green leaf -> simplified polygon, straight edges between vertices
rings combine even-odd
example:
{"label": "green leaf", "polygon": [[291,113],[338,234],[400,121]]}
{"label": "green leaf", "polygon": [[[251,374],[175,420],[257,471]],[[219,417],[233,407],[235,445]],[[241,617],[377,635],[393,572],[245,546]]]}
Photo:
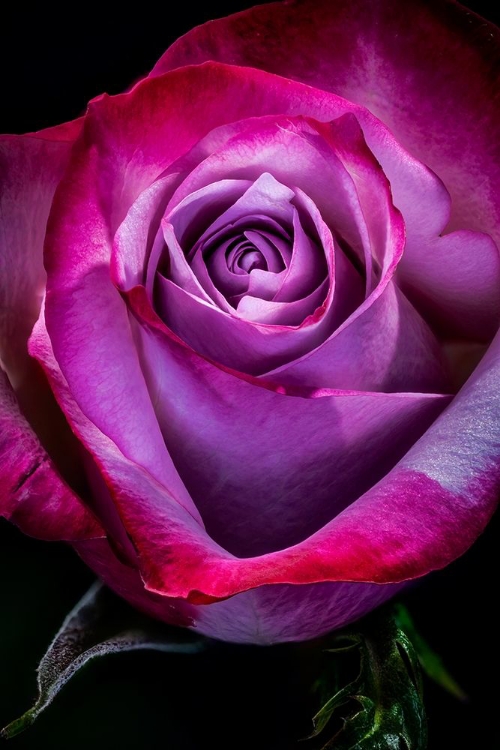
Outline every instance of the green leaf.
{"label": "green leaf", "polygon": [[[422,696],[422,681],[418,657],[410,639],[397,618],[397,610],[392,607],[382,609],[363,620],[361,624],[335,635],[326,651],[335,654],[318,686],[324,697],[329,692],[330,696],[313,719],[314,730],[311,737],[326,733],[333,725],[333,733],[321,750],[425,750],[427,743],[427,728]],[[345,680],[346,672],[353,671],[353,656],[355,669],[351,679]],[[344,660],[350,654],[350,665]]]}
{"label": "green leaf", "polygon": [[205,648],[210,640],[196,635],[185,629],[168,626],[141,615],[126,604],[102,584],[96,582],[68,615],[38,667],[38,698],[32,708],[1,731],[0,736],[8,739],[27,729],[50,703],[61,689],[86,663],[95,658],[118,652],[148,649],[180,653],[195,653]]}

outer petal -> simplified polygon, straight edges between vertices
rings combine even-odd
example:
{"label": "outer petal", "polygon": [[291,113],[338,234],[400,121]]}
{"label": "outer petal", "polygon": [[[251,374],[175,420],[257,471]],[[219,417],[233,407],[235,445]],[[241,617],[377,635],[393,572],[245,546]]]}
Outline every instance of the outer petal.
{"label": "outer petal", "polygon": [[[53,400],[46,382],[27,352],[27,340],[38,313],[45,282],[45,273],[42,262],[42,250],[47,219],[54,192],[67,163],[72,142],[80,130],[80,123],[75,122],[27,136],[3,136],[0,140],[0,213],[2,224],[0,239],[0,359],[16,394],[12,390],[4,374],[0,372],[0,483],[1,489],[0,514],[14,521],[27,533],[44,539],[74,539],[103,534],[102,530],[92,514],[62,480],[33,429],[33,425],[51,454],[74,480],[78,471],[70,433]],[[19,411],[19,402],[31,425]]]}
{"label": "outer petal", "polygon": [[[497,201],[500,157],[500,143],[490,135],[497,130],[500,113],[498,79],[500,64],[500,30],[458,3],[447,0],[408,0],[403,4],[396,0],[292,0],[287,2],[265,4],[195,28],[173,44],[156,64],[151,75],[155,76],[178,67],[212,60],[262,69],[330,91],[366,107],[384,122],[402,145],[438,173],[452,193],[454,217],[457,225],[491,233],[500,245],[500,209]],[[457,59],[460,63],[461,75],[457,75]]]}
{"label": "outer petal", "polygon": [[[236,559],[220,548],[198,527],[199,531],[191,530],[179,513],[172,514],[160,490],[141,473],[132,478],[126,471],[120,477],[120,493],[131,492],[133,478],[133,502],[120,502],[122,514],[139,550],[142,573],[148,589],[171,596],[189,596],[193,602],[208,602],[268,583],[307,583],[336,580],[394,582],[416,577],[447,564],[466,550],[485,526],[497,504],[500,481],[498,470],[498,447],[500,436],[498,420],[498,374],[500,367],[500,338],[448,409],[425,433],[400,463],[379,482],[320,531],[294,547],[254,558]],[[155,522],[149,530],[139,518],[146,494],[149,520],[154,507]]]}
{"label": "outer petal", "polygon": [[395,594],[402,586],[397,584],[383,586],[364,583],[325,583],[300,586],[283,585],[263,586],[223,601],[205,605],[192,605],[183,600],[160,596],[145,589],[138,572],[122,564],[116,559],[106,540],[88,540],[74,545],[83,560],[113,589],[135,607],[169,623],[187,626],[206,635],[231,642],[268,644],[310,639],[354,621]]}
{"label": "outer petal", "polygon": [[61,479],[55,467],[33,431],[20,412],[14,395],[4,374],[0,372],[0,515],[14,522],[27,534],[47,540],[75,540],[98,536],[103,536],[104,532],[91,512]]}
{"label": "outer petal", "polygon": [[[124,455],[120,448],[87,417],[76,402],[54,356],[51,343],[48,337],[42,312],[30,338],[30,353],[40,361],[49,380],[53,391],[76,435],[92,457],[94,468],[100,474],[96,481],[91,477],[93,484],[97,489],[96,504],[111,534],[116,530],[122,537],[122,520],[135,543],[135,536],[148,539],[150,544],[156,548],[155,538],[159,540],[155,530],[156,514],[168,523],[180,545],[189,547],[191,543],[203,554],[209,549],[224,557],[230,557],[229,553],[220,548],[207,535],[199,521],[180,503],[175,493],[178,487],[175,481],[173,491],[160,482],[146,469]],[[117,539],[130,564],[133,557],[121,544],[122,539]],[[162,555],[168,554],[168,548],[164,546]],[[111,502],[118,513],[107,505]]]}
{"label": "outer petal", "polygon": [[281,642],[311,639],[337,628],[343,627],[378,606],[397,593],[402,586],[397,584],[381,586],[367,583],[316,583],[303,586],[281,585],[265,585],[221,602],[217,602],[209,606],[198,606],[195,611],[194,629],[205,634],[231,641],[259,643],[263,645]]}
{"label": "outer petal", "polygon": [[185,346],[178,346],[158,320],[148,313],[144,290],[137,289],[131,295],[131,305],[140,317],[137,334],[143,367],[150,392],[156,395],[156,411],[168,449],[202,516],[211,537],[235,554],[245,557],[291,546],[323,526],[380,479],[428,427],[449,401],[447,397],[434,395],[339,392],[318,391],[317,395],[286,395],[264,387],[256,380],[251,382],[210,363]]}
{"label": "outer petal", "polygon": [[[486,356],[451,405],[393,470],[381,481],[319,532],[295,547],[258,558],[235,562],[230,560],[209,563],[205,575],[198,571],[199,580],[204,580],[203,591],[210,596],[219,596],[266,583],[303,583],[328,580],[374,581],[384,583],[414,578],[444,566],[464,552],[481,532],[497,506],[500,487],[499,457],[500,427],[498,420],[499,400],[500,334]],[[153,590],[163,589],[179,595],[180,588],[170,588],[165,570],[154,582],[153,565],[148,585]]]}
{"label": "outer petal", "polygon": [[[418,241],[414,242],[403,258],[398,274],[401,287],[408,297],[436,331],[441,331],[444,337],[475,338],[480,341],[489,342],[493,330],[496,325],[496,310],[500,286],[498,282],[499,254],[493,240],[486,234],[462,230],[451,235],[439,236],[429,246],[430,252],[423,257],[417,253]],[[485,325],[485,311],[490,311],[490,321]]]}
{"label": "outer petal", "polygon": [[[498,372],[500,368],[500,341],[494,347],[445,414],[441,416],[397,467],[373,488],[318,533],[292,548],[254,558],[237,559],[218,546],[146,471],[124,458],[104,435],[97,437],[95,428],[76,407],[72,420],[82,440],[93,445],[99,456],[101,469],[125,524],[136,544],[142,576],[149,591],[166,595],[165,607],[169,607],[172,598],[187,597],[193,603],[207,603],[267,584],[301,584],[331,581],[357,581],[396,582],[416,577],[443,566],[465,551],[484,527],[496,505],[500,483],[497,470],[500,433],[497,417]],[[260,642],[251,608],[260,599],[247,598],[248,608],[235,604],[202,609],[198,620],[201,631],[234,639]],[[294,606],[306,606],[308,599],[307,587],[300,587],[296,599],[293,590],[286,595],[280,621],[269,618],[265,638],[280,641],[283,622],[290,624],[289,637],[312,637],[338,624],[339,613],[329,609],[325,601],[325,619],[304,619],[304,629],[297,633],[290,623]],[[136,584],[119,582],[110,571],[109,583],[138,606],[162,617],[160,607],[138,593]],[[367,610],[386,596],[392,595],[391,586],[367,590]],[[38,335],[33,340],[34,349],[50,370],[50,360]],[[95,553],[83,556],[104,575]],[[60,394],[61,386],[56,372],[51,378],[54,389]],[[362,611],[345,612],[346,621]],[[352,601],[346,588],[346,602]]]}
{"label": "outer petal", "polygon": [[[93,182],[85,186],[88,190],[88,198],[83,205],[77,200],[71,200],[71,193],[66,194],[63,180],[60,202],[55,201],[48,232],[49,251],[47,261],[49,275],[46,294],[47,318],[52,330],[53,342],[59,363],[69,383],[70,391],[96,425],[104,430],[130,458],[138,461],[159,480],[171,488],[178,501],[199,517],[166,451],[139,366],[124,303],[111,281],[107,265],[110,261],[107,218],[101,215],[96,192],[102,187],[99,172],[92,172],[96,159],[89,154],[84,167],[90,169]],[[50,254],[50,246],[63,242],[64,250],[60,255]],[[111,182],[111,201],[115,198]],[[65,391],[59,401],[68,398]],[[81,176],[76,168],[76,180]],[[77,148],[76,159],[81,155]]]}
{"label": "outer petal", "polygon": [[[0,214],[2,225],[2,232],[0,236],[0,358],[15,388],[21,388],[27,364],[26,342],[39,312],[46,277],[43,265],[42,252],[48,215],[55,190],[66,166],[72,143],[68,138],[64,125],[60,131],[56,128],[29,136],[0,136]],[[56,139],[59,134],[63,140]]]}

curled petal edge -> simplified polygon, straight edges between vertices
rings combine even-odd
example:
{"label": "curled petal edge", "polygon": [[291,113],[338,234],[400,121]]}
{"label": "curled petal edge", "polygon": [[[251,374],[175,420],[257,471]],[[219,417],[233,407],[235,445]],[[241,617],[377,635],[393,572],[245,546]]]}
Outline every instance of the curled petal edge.
{"label": "curled petal edge", "polygon": [[[419,577],[444,566],[465,552],[485,527],[497,504],[500,487],[499,455],[500,427],[495,416],[498,412],[491,403],[499,392],[497,383],[500,369],[500,341],[498,337],[482,362],[452,403],[398,465],[380,482],[315,534],[293,547],[252,558],[236,558],[214,542],[199,525],[148,472],[124,457],[86,418],[74,403],[68,413],[68,402],[61,404],[75,431],[97,461],[123,522],[137,549],[141,574],[147,591],[197,604],[211,603],[266,584],[300,584],[336,581],[395,583]],[[31,349],[44,366],[57,397],[61,398],[61,383],[38,329],[38,336],[32,337]],[[152,508],[155,524],[151,524]]]}

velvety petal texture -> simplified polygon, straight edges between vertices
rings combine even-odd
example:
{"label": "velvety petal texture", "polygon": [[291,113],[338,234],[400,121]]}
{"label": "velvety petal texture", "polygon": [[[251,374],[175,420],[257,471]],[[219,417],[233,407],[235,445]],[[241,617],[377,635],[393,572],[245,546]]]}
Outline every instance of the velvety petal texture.
{"label": "velvety petal texture", "polygon": [[[119,594],[155,617],[230,641],[266,643],[313,638],[352,621],[395,594],[405,582],[447,565],[471,545],[496,509],[500,487],[500,388],[498,207],[500,151],[491,135],[498,126],[498,35],[493,31],[488,49],[476,18],[452,2],[376,0],[296,0],[263,5],[193,30],[168,50],[150,75],[125,94],[94,99],[83,119],[44,133],[0,142],[4,181],[0,337],[4,378],[0,392],[0,513],[38,537],[70,540],[85,562]],[[456,77],[456,59],[464,65],[464,78]]]}

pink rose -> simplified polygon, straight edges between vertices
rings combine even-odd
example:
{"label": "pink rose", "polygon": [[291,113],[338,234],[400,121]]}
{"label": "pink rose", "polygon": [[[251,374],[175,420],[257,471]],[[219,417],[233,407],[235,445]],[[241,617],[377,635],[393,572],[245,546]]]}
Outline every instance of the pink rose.
{"label": "pink rose", "polygon": [[264,643],[311,638],[352,621],[393,595],[406,582],[447,564],[468,549],[494,513],[500,482],[500,343],[499,180],[499,30],[452,1],[308,0],[269,4],[196,28],[169,48],[149,76],[124,95],[94,99],[83,119],[33,134],[1,138],[1,355],[5,371],[0,398],[0,512],[33,537],[67,541],[111,588],[151,615],[225,640]]}

